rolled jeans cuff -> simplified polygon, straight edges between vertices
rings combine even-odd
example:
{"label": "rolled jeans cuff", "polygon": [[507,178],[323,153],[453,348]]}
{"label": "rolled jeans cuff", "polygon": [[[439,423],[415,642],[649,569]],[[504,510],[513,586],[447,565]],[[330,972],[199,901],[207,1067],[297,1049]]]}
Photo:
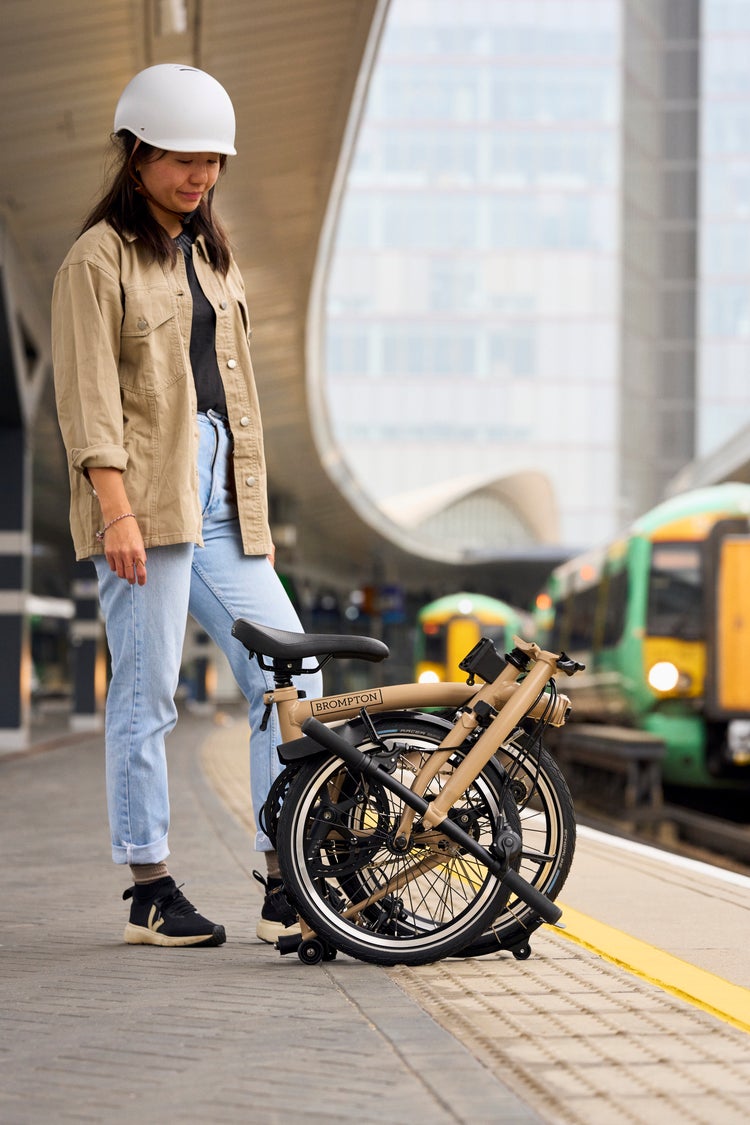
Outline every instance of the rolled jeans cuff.
{"label": "rolled jeans cuff", "polygon": [[167,858],[169,854],[168,839],[166,835],[159,840],[151,844],[143,845],[112,845],[112,860],[117,864],[125,864],[136,865],[158,863]]}

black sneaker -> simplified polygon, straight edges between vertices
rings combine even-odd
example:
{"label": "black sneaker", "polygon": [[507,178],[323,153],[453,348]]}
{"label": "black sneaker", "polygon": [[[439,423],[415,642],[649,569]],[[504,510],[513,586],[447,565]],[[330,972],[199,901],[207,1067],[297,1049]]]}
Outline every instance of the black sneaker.
{"label": "black sneaker", "polygon": [[280,937],[300,934],[300,929],[297,913],[287,896],[281,879],[269,877],[265,880],[259,872],[254,870],[253,875],[265,888],[265,896],[260,919],[256,928],[256,934],[259,939],[270,944],[276,944]]}
{"label": "black sneaker", "polygon": [[125,929],[124,940],[130,944],[146,944],[175,947],[180,946],[217,946],[226,942],[225,928],[202,917],[182,893],[171,876],[166,876],[152,883],[134,885],[123,892],[123,899],[132,899],[129,921]]}

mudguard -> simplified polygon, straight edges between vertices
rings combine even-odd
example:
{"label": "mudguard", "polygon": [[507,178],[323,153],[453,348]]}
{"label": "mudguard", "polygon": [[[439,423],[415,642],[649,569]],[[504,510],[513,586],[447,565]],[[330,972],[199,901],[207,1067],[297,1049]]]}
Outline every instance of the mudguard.
{"label": "mudguard", "polygon": [[[297,739],[277,745],[277,751],[280,761],[286,765],[326,752],[319,742],[306,735]],[[397,723],[404,735],[408,735],[408,724],[410,720],[422,722],[429,721],[443,728],[446,733],[453,725],[445,719],[434,714],[411,711],[397,711],[395,712],[382,712],[372,717],[375,722],[380,722],[390,720]],[[358,746],[367,735],[367,727],[361,718],[354,718],[340,724],[330,724],[330,729],[354,746]]]}
{"label": "mudguard", "polygon": [[[303,736],[297,739],[277,745],[277,751],[280,761],[286,765],[323,753],[328,753],[320,743],[307,736]],[[358,720],[354,720],[333,728],[337,734],[346,739],[350,744],[355,745],[362,738],[363,724]]]}

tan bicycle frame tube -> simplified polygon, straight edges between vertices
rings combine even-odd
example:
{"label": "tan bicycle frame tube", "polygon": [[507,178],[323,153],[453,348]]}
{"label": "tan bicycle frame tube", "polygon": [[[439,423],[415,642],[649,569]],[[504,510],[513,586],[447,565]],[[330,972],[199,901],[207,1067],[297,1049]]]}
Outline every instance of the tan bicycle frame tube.
{"label": "tan bicycle frame tube", "polygon": [[[296,688],[292,687],[274,689],[264,694],[264,703],[277,705],[281,734],[285,742],[301,737],[301,726],[308,717],[315,717],[326,723],[356,717],[363,708],[368,712],[377,713],[393,710],[414,710],[439,707],[463,708],[478,698],[485,698],[496,708],[502,707],[523,687],[520,683],[504,681],[500,677],[491,684],[441,683],[435,684],[409,683],[361,690],[340,695],[326,696],[313,700],[299,699]],[[461,745],[468,730],[476,725],[475,721],[466,722],[470,715],[459,716],[460,739],[453,745]],[[548,710],[548,701],[541,700],[526,713],[532,718],[541,718]]]}
{"label": "tan bicycle frame tube", "polygon": [[[463,792],[474,780],[519,723],[527,714],[557,668],[558,655],[541,650],[537,646],[533,646],[536,651],[533,656],[535,663],[521,683],[515,685],[517,689],[501,707],[487,729],[451,776],[422,817],[425,827],[436,827],[445,819],[450,809]],[[455,728],[448,733],[438,751],[455,745]],[[478,695],[492,698],[496,682],[484,687]]]}
{"label": "tan bicycle frame tube", "polygon": [[[521,684],[512,679],[518,675],[518,669],[508,663],[495,681],[483,685],[473,698],[471,709],[467,708],[440,745],[423,764],[412,784],[412,791],[420,796],[424,795],[430,783],[449,759],[454,750],[461,746],[468,734],[476,728],[478,720],[474,712],[479,701],[483,701],[499,712],[521,688]],[[550,721],[550,698],[546,695],[526,706],[525,716],[535,718],[544,717],[554,725],[561,725],[569,705],[569,698],[558,694]],[[494,722],[489,729],[493,735],[492,740],[480,740],[484,746],[492,742],[495,749],[482,760],[480,770],[499,749],[517,724],[513,722],[507,731],[496,728]],[[406,836],[410,834],[417,812],[412,808],[405,805],[399,825],[399,834]],[[543,652],[534,642],[522,642],[516,636],[515,641],[532,659],[537,659]],[[557,655],[546,652],[547,662],[552,667],[546,674],[545,685],[556,668]],[[477,759],[472,756],[472,768]],[[445,819],[446,814],[442,814],[439,821]],[[422,822],[428,827],[425,817]],[[472,752],[476,751],[478,743]]]}
{"label": "tan bicycle frame tube", "polygon": [[329,724],[333,720],[354,718],[364,708],[369,712],[376,713],[384,711],[441,707],[459,708],[466,705],[477,693],[482,685],[462,683],[436,683],[425,684],[411,683],[365,689],[311,700],[299,699],[295,687],[273,689],[264,695],[265,704],[276,703],[282,737],[285,742],[301,737],[302,723],[311,716]]}

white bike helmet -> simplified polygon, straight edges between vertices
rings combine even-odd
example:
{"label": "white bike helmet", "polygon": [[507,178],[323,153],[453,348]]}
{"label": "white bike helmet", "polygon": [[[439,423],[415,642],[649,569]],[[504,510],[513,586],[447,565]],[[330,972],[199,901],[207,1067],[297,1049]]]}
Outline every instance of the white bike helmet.
{"label": "white bike helmet", "polygon": [[212,152],[235,156],[235,116],[230,97],[217,80],[199,69],[179,64],[158,64],[139,72],[127,85],[120,98],[115,112],[114,131],[127,130],[146,143],[165,150],[180,152]]}

